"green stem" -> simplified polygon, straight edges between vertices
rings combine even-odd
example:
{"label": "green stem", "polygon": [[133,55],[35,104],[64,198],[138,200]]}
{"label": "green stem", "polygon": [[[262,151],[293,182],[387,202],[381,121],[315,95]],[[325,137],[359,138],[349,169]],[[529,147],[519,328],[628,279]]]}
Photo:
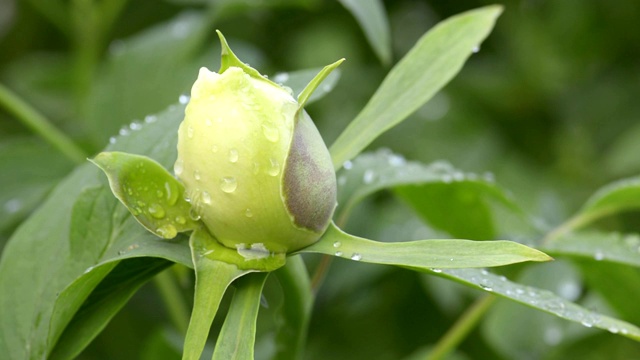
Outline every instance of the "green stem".
{"label": "green stem", "polygon": [[487,295],[474,302],[447,332],[438,342],[427,358],[427,360],[438,360],[442,359],[459,345],[462,341],[473,329],[495,301],[496,297],[492,295]]}
{"label": "green stem", "polygon": [[173,267],[158,274],[154,279],[154,281],[165,303],[169,315],[177,330],[181,333],[186,333],[188,326],[190,313],[185,301],[181,294],[182,292],[176,281],[175,276],[172,275]]}
{"label": "green stem", "polygon": [[40,113],[21,99],[7,88],[0,84],[0,106],[4,107],[25,125],[31,129],[51,144],[75,163],[81,163],[85,161],[87,155],[77,145],[62,132],[54,126]]}

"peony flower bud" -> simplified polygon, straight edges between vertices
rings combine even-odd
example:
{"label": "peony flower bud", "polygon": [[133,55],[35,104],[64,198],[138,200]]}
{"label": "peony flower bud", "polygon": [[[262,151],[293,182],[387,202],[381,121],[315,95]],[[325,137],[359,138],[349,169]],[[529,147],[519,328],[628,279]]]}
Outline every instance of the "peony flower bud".
{"label": "peony flower bud", "polygon": [[[225,43],[223,37],[223,67],[219,74],[202,67],[191,91],[191,97],[178,133],[178,157],[174,167],[175,174],[184,185],[195,216],[200,218],[214,237],[226,247],[283,253],[300,249],[317,241],[329,225],[336,203],[336,178],[329,152],[311,119],[292,96],[291,90],[270,81],[245,64],[225,67]],[[227,56],[234,56],[227,47]]]}

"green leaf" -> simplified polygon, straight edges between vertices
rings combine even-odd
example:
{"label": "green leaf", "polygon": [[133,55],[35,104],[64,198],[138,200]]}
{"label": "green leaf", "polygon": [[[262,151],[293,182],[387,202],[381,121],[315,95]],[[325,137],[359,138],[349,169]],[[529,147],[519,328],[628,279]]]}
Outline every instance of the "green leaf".
{"label": "green leaf", "polygon": [[249,270],[240,270],[237,266],[207,257],[211,254],[201,250],[210,248],[212,242],[216,242],[206,231],[196,230],[191,234],[190,245],[192,249],[192,255],[196,273],[195,295],[194,304],[184,344],[183,360],[199,360],[204,347],[213,321],[218,309],[221,300],[228,286],[236,279],[252,271]]}
{"label": "green leaf", "polygon": [[281,320],[277,329],[276,342],[276,353],[273,358],[281,360],[293,360],[302,358],[303,353],[308,331],[308,325],[310,320],[313,302],[312,290],[308,272],[301,256],[300,255],[288,257],[286,265],[274,271],[284,292],[284,302],[279,310]]}
{"label": "green leaf", "polygon": [[232,300],[230,308],[218,338],[212,359],[215,360],[242,360],[254,358],[254,349],[256,334],[256,325],[261,296],[263,287],[269,273],[253,273],[237,280],[236,284],[237,288]]}
{"label": "green leaf", "polygon": [[176,101],[180,95],[188,91],[195,80],[200,67],[210,65],[212,53],[204,57],[201,49],[211,31],[211,18],[192,12],[184,12],[165,22],[149,28],[129,38],[116,40],[110,44],[106,59],[97,73],[91,91],[82,107],[86,110],[81,117],[94,145],[98,147],[105,143],[111,134],[117,133],[120,126],[135,119],[141,119],[130,127],[122,128],[121,132],[136,131],[145,116],[159,112]]}
{"label": "green leaf", "polygon": [[[9,359],[46,358],[50,349],[49,337],[62,332],[59,327],[69,322],[56,320],[56,324],[51,324],[51,319],[57,299],[63,291],[84,276],[93,276],[94,272],[86,270],[104,263],[135,257],[160,257],[192,267],[187,238],[181,236],[171,241],[163,241],[147,232],[109,192],[106,178],[94,165],[87,163],[78,168],[55,188],[47,199],[16,231],[7,244],[0,261],[0,324],[0,354],[5,354]],[[107,151],[126,151],[150,156],[168,168],[176,159],[176,132],[184,113],[184,106],[176,106],[157,116],[148,116],[147,120],[113,141]],[[100,209],[109,208],[110,203],[114,212],[95,211],[91,214],[85,214],[87,223],[112,223],[109,227],[97,227],[94,231],[86,232],[86,240],[82,242],[76,227],[81,225],[81,218],[72,215],[80,214],[79,207]],[[93,192],[98,197],[93,206],[88,194]],[[83,243],[87,246],[87,250],[75,246]],[[101,280],[86,282],[96,285]],[[64,311],[68,316],[73,311]],[[78,298],[80,304],[84,301]]]}
{"label": "green leaf", "polygon": [[[397,193],[434,227],[448,232],[456,237],[483,239],[494,238],[495,228],[499,227],[502,233],[508,233],[511,227],[517,227],[520,234],[524,230],[533,230],[532,222],[507,193],[494,183],[492,177],[463,172],[454,168],[448,163],[440,161],[427,165],[406,160],[401,156],[386,149],[382,149],[374,153],[363,153],[352,161],[348,161],[338,175],[338,206],[334,218],[338,224],[344,224],[354,207],[367,196],[377,191],[388,188],[396,188]],[[505,211],[495,214],[493,204],[499,204]],[[500,224],[498,219],[504,219]]]}
{"label": "green leaf", "polygon": [[485,270],[475,269],[447,269],[434,273],[456,281],[469,286],[493,293],[500,296],[536,309],[585,326],[598,328],[636,340],[640,342],[640,328],[626,322],[588,310],[549,291],[514,283],[501,276],[494,275]]}
{"label": "green leaf", "polygon": [[301,92],[298,96],[298,105],[299,103],[298,111],[302,110],[306,105],[318,86],[338,67],[345,59],[341,59],[331,64],[326,66],[315,76],[311,80]]}
{"label": "green leaf", "polygon": [[346,161],[354,157],[381,134],[406,118],[428,100],[454,77],[467,59],[489,33],[502,10],[501,6],[489,6],[456,15],[440,23],[422,37],[408,54],[392,69],[369,102],[356,118],[349,125],[332,145],[330,150],[336,170]]}
{"label": "green leaf", "polygon": [[603,261],[633,266],[640,267],[640,236],[637,234],[623,234],[611,232],[601,232],[592,230],[564,234],[563,236],[548,244],[544,249],[548,253],[560,256],[566,256],[597,261]]}
{"label": "green leaf", "polygon": [[579,228],[603,217],[626,211],[640,208],[640,177],[632,177],[611,183],[603,187],[591,196],[577,214],[547,235],[545,239],[545,244],[551,243],[569,231]]}
{"label": "green leaf", "polygon": [[191,206],[184,198],[184,186],[178,181],[162,166],[148,157],[119,152],[102,152],[91,161],[107,174],[111,189],[116,197],[121,201],[144,227],[154,234],[166,239],[173,239],[178,233],[195,229],[199,224],[189,216]]}
{"label": "green leaf", "polygon": [[72,168],[72,163],[49,146],[36,139],[24,137],[5,140],[0,143],[0,198],[0,232],[7,231],[19,221],[25,217],[36,207],[40,204],[56,182],[63,178]]}
{"label": "green leaf", "polygon": [[105,271],[115,267],[103,281],[94,289],[94,285],[87,286],[82,282],[76,282],[64,292],[56,307],[52,321],[53,328],[61,328],[55,320],[58,318],[58,311],[69,309],[64,297],[76,297],[80,294],[88,295],[87,290],[93,290],[90,295],[65,329],[62,335],[50,354],[49,359],[73,359],[101,332],[108,322],[126,303],[137,290],[152,277],[173,263],[163,259],[139,258],[104,265],[93,271]]}
{"label": "green leaf", "polygon": [[344,232],[332,223],[320,241],[299,251],[303,253],[320,253],[370,263],[393,265],[413,268],[417,269],[486,267],[506,265],[526,261],[550,261],[550,257],[539,251],[517,243],[508,241],[478,241],[450,239],[446,240],[426,240],[388,243],[378,242],[350,235]]}
{"label": "green leaf", "polygon": [[365,34],[367,39],[381,62],[385,65],[391,64],[391,37],[388,20],[386,14],[382,1],[378,0],[340,0],[341,4],[351,12],[358,22]]}
{"label": "green leaf", "polygon": [[[300,94],[306,87],[323,68],[314,68],[312,69],[308,69],[289,72],[281,72],[277,73],[272,77],[273,81],[284,86],[291,88],[294,94]],[[320,86],[308,97],[306,104],[308,105],[320,99],[333,90],[339,79],[341,74],[340,69],[336,68],[323,79]]]}

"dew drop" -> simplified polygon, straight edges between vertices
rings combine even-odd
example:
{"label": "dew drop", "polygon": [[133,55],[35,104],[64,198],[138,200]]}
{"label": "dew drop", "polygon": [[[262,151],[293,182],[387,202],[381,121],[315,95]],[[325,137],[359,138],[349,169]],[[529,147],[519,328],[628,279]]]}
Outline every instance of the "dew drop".
{"label": "dew drop", "polygon": [[279,164],[277,160],[273,158],[270,158],[270,163],[267,172],[270,176],[276,176],[279,174],[280,170]]}
{"label": "dew drop", "polygon": [[349,160],[344,162],[343,166],[345,170],[349,170],[352,169],[353,165],[353,163]]}
{"label": "dew drop", "polygon": [[163,191],[162,190],[158,190],[156,191],[156,195],[158,198],[162,198],[164,195]]}
{"label": "dew drop", "polygon": [[236,190],[237,186],[237,182],[235,178],[236,177],[222,177],[220,183],[220,188],[223,192],[228,193],[232,193]]}
{"label": "dew drop", "polygon": [[111,144],[115,144],[116,142],[116,138],[112,136],[111,138],[110,136],[109,143]]}
{"label": "dew drop", "polygon": [[617,334],[619,331],[618,327],[612,326],[608,328],[609,332],[613,334]]}
{"label": "dew drop", "polygon": [[198,213],[195,208],[192,207],[189,212],[189,216],[192,220],[197,221],[201,219],[201,217]]}
{"label": "dew drop", "polygon": [[343,252],[341,251],[336,251],[335,254],[335,256],[341,257],[343,254]]}
{"label": "dew drop", "polygon": [[142,127],[143,127],[141,123],[137,121],[135,121],[130,124],[129,123],[129,128],[133,131],[137,131],[142,129]]}
{"label": "dew drop", "polygon": [[337,241],[333,243],[333,247],[335,248],[339,248],[341,246],[341,242],[339,241]]}
{"label": "dew drop", "polygon": [[183,172],[184,168],[184,163],[182,159],[179,159],[175,162],[174,167],[174,172],[176,176],[180,176]]}
{"label": "dew drop", "polygon": [[3,206],[5,212],[10,213],[15,213],[21,210],[23,206],[22,202],[18,199],[11,199],[6,202]]}
{"label": "dew drop", "polygon": [[198,170],[194,170],[193,176],[196,181],[200,181],[201,180],[201,176],[199,171]]}
{"label": "dew drop", "polygon": [[596,261],[600,261],[604,259],[604,253],[599,249],[598,248],[594,254],[594,258]]}
{"label": "dew drop", "polygon": [[128,128],[124,127],[119,130],[119,135],[124,136],[130,135],[129,134],[130,132]]}
{"label": "dew drop", "polygon": [[212,145],[212,149],[211,147],[213,153],[217,153],[219,151],[219,147],[216,145]]}
{"label": "dew drop", "polygon": [[174,226],[170,224],[166,224],[156,229],[156,232],[162,237],[166,239],[170,239],[175,237],[177,234],[177,230]]}
{"label": "dew drop", "polygon": [[405,158],[399,155],[392,154],[389,158],[388,161],[391,166],[401,166],[406,164],[406,162]]}
{"label": "dew drop", "polygon": [[210,120],[208,117],[205,121],[206,126],[211,126],[212,124],[211,120]]}
{"label": "dew drop", "polygon": [[362,255],[358,253],[353,253],[351,257],[351,260],[358,261],[360,261],[362,259]]}
{"label": "dew drop", "polygon": [[148,123],[153,123],[157,121],[157,117],[153,115],[149,115],[145,117],[144,122],[150,124]]}
{"label": "dew drop", "polygon": [[433,268],[430,270],[436,273],[441,273],[442,271],[442,270],[437,268]]}
{"label": "dew drop", "polygon": [[363,182],[366,184],[370,184],[374,181],[375,177],[375,174],[373,170],[366,170],[364,173],[363,178]]}
{"label": "dew drop", "polygon": [[188,138],[193,138],[194,133],[194,129],[190,126],[188,126],[187,129],[187,134]]}
{"label": "dew drop", "polygon": [[277,142],[279,139],[279,133],[278,129],[268,124],[264,124],[262,125],[263,133],[266,139],[272,142]]}
{"label": "dew drop", "polygon": [[253,211],[252,213],[251,209],[247,208],[245,211],[245,215],[248,219],[249,218],[253,217]]}
{"label": "dew drop", "polygon": [[480,47],[476,45],[476,46],[473,47],[472,50],[473,53],[478,53],[480,51]]}
{"label": "dew drop", "polygon": [[228,153],[229,160],[231,163],[235,163],[237,162],[239,157],[238,150],[234,148],[233,148],[229,150],[229,155]]}
{"label": "dew drop", "polygon": [[186,223],[186,218],[182,216],[178,216],[175,218],[175,222],[181,225],[187,224]]}
{"label": "dew drop", "polygon": [[204,191],[203,191],[201,195],[202,195],[202,200],[204,204],[209,205],[212,203],[211,195],[208,192]]}
{"label": "dew drop", "polygon": [[151,216],[158,219],[161,219],[165,217],[165,211],[163,207],[157,204],[153,204],[148,207],[148,211]]}
{"label": "dew drop", "polygon": [[183,94],[179,96],[179,103],[185,105],[183,104],[187,104],[189,101],[189,96]]}

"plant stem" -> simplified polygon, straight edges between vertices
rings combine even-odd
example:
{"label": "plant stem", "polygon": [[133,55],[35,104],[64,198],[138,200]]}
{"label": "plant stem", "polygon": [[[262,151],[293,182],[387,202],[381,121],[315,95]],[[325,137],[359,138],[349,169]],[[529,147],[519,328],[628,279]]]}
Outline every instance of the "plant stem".
{"label": "plant stem", "polygon": [[462,341],[477,324],[482,317],[491,306],[497,298],[493,295],[486,295],[474,302],[438,342],[427,358],[427,360],[439,360],[443,358],[462,342]]}
{"label": "plant stem", "polygon": [[4,107],[25,125],[31,129],[51,144],[75,163],[81,163],[85,161],[87,155],[75,143],[53,125],[40,113],[0,83],[0,106]]}
{"label": "plant stem", "polygon": [[186,333],[189,322],[189,311],[180,290],[172,273],[173,266],[155,276],[154,281],[165,303],[167,310],[172,321],[178,331],[183,334]]}

